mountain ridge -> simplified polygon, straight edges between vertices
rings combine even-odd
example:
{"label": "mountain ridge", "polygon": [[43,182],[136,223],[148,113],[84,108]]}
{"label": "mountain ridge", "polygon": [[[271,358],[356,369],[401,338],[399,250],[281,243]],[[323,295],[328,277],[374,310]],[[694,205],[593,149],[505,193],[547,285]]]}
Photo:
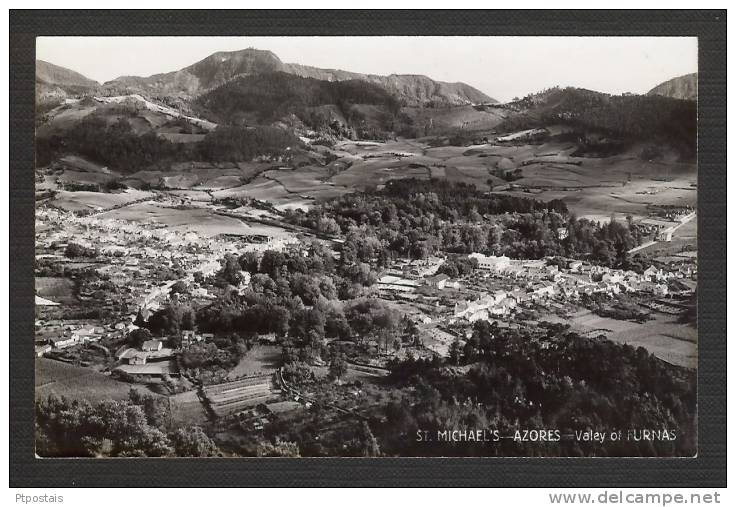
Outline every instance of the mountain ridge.
{"label": "mountain ridge", "polygon": [[98,89],[101,84],[73,70],[41,60],[36,60],[35,65],[35,77],[37,101],[40,102],[63,99],[70,95],[74,95]]}
{"label": "mountain ridge", "polygon": [[423,75],[393,74],[385,76],[359,73],[337,69],[327,69],[292,63],[284,63],[272,51],[250,48],[242,50],[229,52],[218,52],[179,70],[145,77],[135,76],[121,76],[103,84],[103,89],[113,93],[134,91],[151,95],[172,95],[182,98],[195,98],[237,77],[272,72],[281,72],[328,81],[360,80],[377,84],[409,105],[429,105],[435,103],[443,103],[451,105],[464,105],[476,103],[497,103],[495,99],[465,83],[452,83],[437,81]]}

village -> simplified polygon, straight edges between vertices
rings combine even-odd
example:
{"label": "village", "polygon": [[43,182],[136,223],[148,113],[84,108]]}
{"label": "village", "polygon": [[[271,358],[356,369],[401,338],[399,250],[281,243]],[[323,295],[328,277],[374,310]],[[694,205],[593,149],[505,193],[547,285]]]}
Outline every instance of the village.
{"label": "village", "polygon": [[[137,223],[93,214],[81,215],[49,207],[37,209],[37,287],[36,354],[92,367],[95,360],[82,360],[70,350],[94,347],[106,360],[96,366],[108,374],[113,360],[113,373],[134,382],[151,382],[178,376],[177,352],[191,344],[214,339],[214,334],[183,330],[173,349],[165,338],[147,340],[137,348],[129,347],[127,336],[138,328],[137,319],[145,321],[160,307],[181,301],[176,284],[187,285],[186,302],[196,308],[210,304],[222,292],[212,285],[212,276],[222,268],[222,258],[231,253],[278,251],[300,251],[302,243],[296,234],[285,237],[217,235],[204,239],[189,229],[178,230],[155,223]],[[653,262],[642,272],[609,268],[574,259],[554,258],[527,260],[474,253],[464,259],[475,268],[469,273],[452,277],[442,268],[449,257],[432,256],[423,260],[399,259],[379,272],[371,296],[388,302],[418,327],[421,348],[444,357],[453,341],[463,340],[472,333],[472,323],[483,319],[505,327],[533,326],[540,321],[569,321],[575,312],[608,307],[615,316],[616,302],[624,298],[638,310],[621,318],[645,321],[655,315],[681,315],[695,292],[698,265],[692,251],[665,262]],[[96,311],[94,316],[71,318],[54,298],[55,285],[71,278],[77,286],[78,307]],[[578,326],[583,335],[608,334],[610,328]],[[250,273],[243,270],[239,290],[248,287]],[[385,365],[393,352],[386,351],[384,359],[369,358],[373,363]],[[690,220],[695,214],[682,212],[674,219]],[[657,227],[648,220],[643,225]]]}
{"label": "village", "polygon": [[[161,224],[142,225],[123,220],[71,213],[52,208],[42,208],[36,212],[37,288],[36,352],[38,356],[82,345],[124,342],[128,334],[138,328],[133,322],[138,318],[146,319],[163,305],[177,300],[177,294],[172,289],[178,283],[187,284],[187,300],[194,305],[206,305],[215,298],[204,281],[222,268],[220,262],[228,253],[248,251],[282,250],[297,242],[296,238],[276,238],[265,236],[243,236],[221,235],[204,240],[197,232],[173,230]],[[157,346],[150,343],[137,352],[123,347],[115,356],[126,365],[119,371],[142,379],[157,378],[177,373],[171,359],[175,356],[171,349],[152,349]],[[94,310],[99,319],[69,319],[63,303],[71,297],[71,279],[77,286],[76,306]],[[247,284],[249,274],[244,272],[243,288]],[[97,344],[108,354],[115,352]],[[55,300],[54,293],[59,293],[61,302]]]}

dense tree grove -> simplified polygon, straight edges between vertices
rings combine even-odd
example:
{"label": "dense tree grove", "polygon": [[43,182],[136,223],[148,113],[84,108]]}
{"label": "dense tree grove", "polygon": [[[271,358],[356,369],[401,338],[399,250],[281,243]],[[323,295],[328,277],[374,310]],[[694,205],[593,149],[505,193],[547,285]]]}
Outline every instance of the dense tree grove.
{"label": "dense tree grove", "polygon": [[439,180],[402,179],[388,182],[384,189],[346,195],[320,203],[308,211],[294,210],[287,213],[286,220],[328,234],[342,234],[346,240],[342,247],[343,262],[375,262],[379,265],[388,265],[391,259],[397,257],[423,258],[441,252],[465,254],[475,252],[509,256],[513,258],[538,258],[557,255],[589,258],[602,264],[619,266],[628,261],[626,251],[642,241],[638,232],[627,223],[613,221],[601,225],[584,219],[578,219],[569,213],[564,202],[556,199],[546,203],[535,199],[484,193],[470,185]]}
{"label": "dense tree grove", "polygon": [[222,269],[216,276],[227,283],[239,280],[242,271],[250,272],[250,285],[240,293],[226,290],[226,296],[214,303],[198,310],[195,317],[198,329],[204,332],[245,337],[273,333],[284,346],[307,350],[311,354],[319,354],[324,338],[353,341],[363,346],[372,340],[386,350],[399,334],[399,315],[380,300],[363,297],[365,288],[376,279],[368,264],[360,263],[347,265],[334,261],[331,251],[316,241],[310,247],[306,256],[299,252],[281,252],[267,249],[260,258],[251,252],[225,258]]}
{"label": "dense tree grove", "polygon": [[287,148],[298,148],[301,142],[289,131],[276,127],[265,126],[249,128],[221,126],[206,134],[202,141],[190,143],[173,143],[151,131],[141,135],[133,129],[129,120],[124,117],[111,124],[102,116],[92,114],[79,122],[62,136],[39,137],[36,144],[37,166],[41,167],[68,153],[81,155],[101,164],[125,173],[146,169],[164,169],[176,162],[189,161],[219,162],[226,161],[249,161],[258,156],[275,156],[287,153]]}
{"label": "dense tree grove", "polygon": [[163,336],[180,333],[183,330],[190,330],[194,329],[195,323],[195,313],[193,309],[187,306],[172,304],[163,307],[152,314],[144,325],[155,335]]}
{"label": "dense tree grove", "polygon": [[[667,364],[645,350],[600,339],[580,337],[561,324],[545,324],[540,332],[502,329],[486,321],[478,321],[465,345],[456,342],[448,359],[394,361],[390,379],[398,386],[414,386],[409,395],[386,406],[387,420],[376,432],[384,450],[401,455],[435,455],[443,449],[473,455],[534,455],[689,456],[696,454],[695,423],[696,403],[695,372]],[[479,445],[455,445],[441,442],[417,444],[412,437],[418,429],[433,431],[445,429],[497,429],[503,434],[512,436],[517,429],[559,429],[560,440],[545,444],[507,440]],[[586,430],[627,432],[635,429],[666,431],[669,438],[650,440],[636,438],[638,434],[604,445],[562,437]],[[454,374],[448,365],[467,365],[467,374]]]}
{"label": "dense tree grove", "polygon": [[87,246],[74,242],[69,242],[65,250],[65,256],[70,258],[83,257],[95,258],[98,254],[98,251],[96,247],[92,246]]}
{"label": "dense tree grove", "polygon": [[281,128],[264,126],[245,129],[240,127],[226,126],[221,126],[206,135],[204,139],[198,145],[197,155],[200,160],[213,162],[218,161],[228,161],[233,162],[248,161],[258,156],[276,156],[283,155],[287,149],[297,148],[301,144],[293,133]]}
{"label": "dense tree grove", "polygon": [[188,427],[170,431],[168,404],[165,399],[140,394],[132,389],[130,399],[121,401],[107,400],[94,404],[84,400],[70,400],[53,396],[36,402],[36,452],[43,457],[118,457],[215,456],[221,453],[211,439],[199,428]]}

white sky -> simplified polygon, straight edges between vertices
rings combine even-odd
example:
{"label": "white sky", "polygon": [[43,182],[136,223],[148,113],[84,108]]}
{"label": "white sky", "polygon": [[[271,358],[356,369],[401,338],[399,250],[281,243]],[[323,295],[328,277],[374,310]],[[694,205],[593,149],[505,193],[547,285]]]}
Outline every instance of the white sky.
{"label": "white sky", "polygon": [[271,50],[284,62],[375,74],[424,74],[436,80],[467,83],[502,102],[553,86],[576,86],[609,93],[644,93],[661,82],[677,76],[697,71],[697,37],[367,37],[356,37],[38,37],[37,42],[37,58],[71,69],[97,81],[104,82],[123,75],[147,76],[176,70],[189,65],[217,51],[230,51],[252,47]]}

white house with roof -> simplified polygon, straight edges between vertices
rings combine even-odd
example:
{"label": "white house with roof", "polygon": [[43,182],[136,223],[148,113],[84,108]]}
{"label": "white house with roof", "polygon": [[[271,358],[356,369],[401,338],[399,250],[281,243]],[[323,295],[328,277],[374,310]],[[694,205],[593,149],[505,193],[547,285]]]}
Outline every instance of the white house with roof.
{"label": "white house with roof", "polygon": [[430,286],[434,288],[441,289],[445,288],[450,278],[447,274],[441,273],[436,275],[425,278],[425,283]]}
{"label": "white house with roof", "polygon": [[499,290],[491,294],[484,295],[479,299],[475,301],[463,301],[455,303],[454,312],[454,319],[463,319],[469,322],[474,322],[477,320],[488,319],[490,315],[507,315],[517,306],[517,300],[509,294],[504,291]]}
{"label": "white house with roof", "polygon": [[553,296],[555,292],[555,285],[548,281],[543,281],[538,283],[533,284],[531,292],[533,298],[540,298]]}
{"label": "white house with roof", "polygon": [[142,347],[141,347],[143,351],[159,351],[161,350],[163,345],[161,340],[158,340],[154,339],[152,340],[148,340],[143,343]]}
{"label": "white house with roof", "polygon": [[499,272],[504,270],[510,266],[510,259],[506,256],[496,256],[494,255],[488,256],[478,253],[471,253],[467,258],[477,260],[478,264],[478,268],[483,270]]}
{"label": "white house with roof", "polygon": [[659,269],[653,266],[648,267],[643,273],[644,278],[653,282],[660,281],[666,279],[666,275],[664,273],[662,269]]}
{"label": "white house with roof", "polygon": [[53,337],[52,336],[49,340],[54,349],[63,349],[75,345],[79,343],[79,335],[69,334],[68,335],[64,335]]}

